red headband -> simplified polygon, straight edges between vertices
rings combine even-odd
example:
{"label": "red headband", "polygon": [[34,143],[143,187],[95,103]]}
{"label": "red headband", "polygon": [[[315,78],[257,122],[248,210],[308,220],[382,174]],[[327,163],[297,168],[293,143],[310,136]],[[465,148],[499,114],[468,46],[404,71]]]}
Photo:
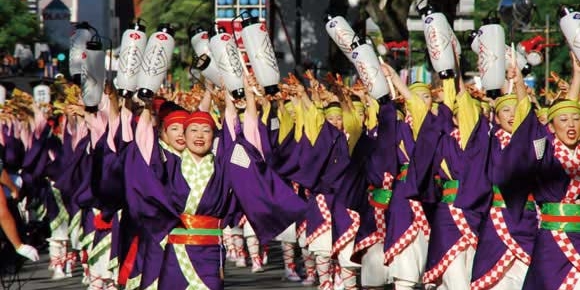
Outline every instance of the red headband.
{"label": "red headband", "polygon": [[209,125],[212,129],[216,129],[216,125],[213,119],[210,114],[206,112],[197,111],[190,114],[188,119],[184,121],[184,128],[186,128],[191,124],[205,124]]}
{"label": "red headband", "polygon": [[170,113],[166,116],[163,119],[163,123],[164,129],[166,129],[171,125],[176,123],[183,124],[188,119],[189,115],[187,111],[181,110],[177,110]]}
{"label": "red headband", "polygon": [[163,98],[154,98],[152,102],[152,107],[153,109],[156,113],[160,111],[159,110],[162,104],[166,102],[167,101]]}

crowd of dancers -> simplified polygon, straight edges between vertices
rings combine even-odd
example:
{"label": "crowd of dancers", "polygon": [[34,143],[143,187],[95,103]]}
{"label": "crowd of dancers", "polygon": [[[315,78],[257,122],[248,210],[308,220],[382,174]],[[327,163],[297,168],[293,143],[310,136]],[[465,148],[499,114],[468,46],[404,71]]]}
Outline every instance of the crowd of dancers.
{"label": "crowd of dancers", "polygon": [[[267,244],[274,240],[281,242],[285,279],[308,286],[317,284],[319,289],[382,289],[389,283],[396,289],[580,289],[580,257],[576,249],[580,242],[580,101],[580,62],[572,52],[570,84],[560,79],[560,92],[543,108],[525,84],[519,67],[509,64],[501,97],[492,98],[461,77],[448,77],[429,84],[420,83],[406,84],[392,67],[383,63],[380,70],[393,86],[389,94],[376,99],[360,81],[349,84],[339,75],[330,74],[322,81],[309,72],[298,78],[291,74],[273,91],[264,89],[250,72],[243,75],[245,98],[233,98],[223,84],[201,83],[186,91],[160,89],[153,98],[119,95],[111,82],[107,84],[97,109],[83,103],[81,88],[61,75],[53,82],[51,102],[42,102],[15,88],[3,104],[1,113],[2,183],[7,188],[5,192],[25,205],[20,207],[26,219],[46,219],[50,222],[49,255],[53,280],[69,277],[78,263],[83,267],[83,283],[90,289],[223,289],[227,260],[245,268],[250,261],[252,273],[262,272],[268,258]],[[39,259],[35,248],[22,243],[3,195],[0,199],[0,225],[18,253],[34,261]],[[294,256],[297,248],[301,249],[301,260]]]}

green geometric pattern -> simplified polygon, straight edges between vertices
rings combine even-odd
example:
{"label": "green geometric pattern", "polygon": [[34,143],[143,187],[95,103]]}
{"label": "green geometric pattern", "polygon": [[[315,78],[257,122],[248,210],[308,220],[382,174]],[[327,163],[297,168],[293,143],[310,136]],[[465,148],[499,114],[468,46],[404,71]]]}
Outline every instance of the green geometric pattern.
{"label": "green geometric pattern", "polygon": [[129,290],[138,289],[140,285],[142,277],[142,273],[137,276],[129,279],[128,280],[125,286],[125,290]]}
{"label": "green geometric pattern", "polygon": [[82,237],[81,246],[84,249],[88,249],[89,247],[92,243],[94,239],[95,233],[95,231],[92,232]]}
{"label": "green geometric pattern", "polygon": [[104,253],[111,248],[112,236],[111,232],[104,237],[104,238],[100,240],[98,244],[94,246],[92,250],[89,252],[88,257],[88,263],[89,265],[93,265],[98,259]]}
{"label": "green geometric pattern", "polygon": [[202,158],[201,162],[198,164],[193,158],[192,154],[189,150],[185,150],[182,154],[182,173],[190,188],[190,192],[185,207],[184,213],[193,215],[196,213],[197,207],[200,201],[208,182],[214,171],[214,161],[213,154],[209,154]]}
{"label": "green geometric pattern", "polygon": [[195,290],[208,289],[208,288],[199,277],[196,272],[186,251],[185,245],[181,244],[173,244],[173,245],[180,268],[184,277],[188,281],[188,286],[185,290]]}
{"label": "green geometric pattern", "polygon": [[68,231],[69,235],[71,235],[73,230],[78,227],[80,227],[80,223],[82,214],[82,211],[80,210],[73,216],[72,220],[70,220]]}
{"label": "green geometric pattern", "polygon": [[181,154],[181,153],[177,151],[172,147],[168,145],[168,144],[161,140],[159,140],[159,143],[162,148],[176,155],[176,156],[180,156]]}
{"label": "green geometric pattern", "polygon": [[64,205],[61,194],[59,190],[53,187],[52,190],[53,194],[59,210],[59,212],[55,219],[50,222],[50,227],[52,231],[56,230],[61,224],[66,222],[67,224],[69,221],[69,215],[67,210]]}

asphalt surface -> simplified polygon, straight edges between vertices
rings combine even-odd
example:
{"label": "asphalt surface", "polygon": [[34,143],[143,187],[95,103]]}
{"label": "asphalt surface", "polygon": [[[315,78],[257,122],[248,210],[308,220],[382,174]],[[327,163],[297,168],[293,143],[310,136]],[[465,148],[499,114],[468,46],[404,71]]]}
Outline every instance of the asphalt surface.
{"label": "asphalt surface", "polygon": [[[296,289],[309,290],[316,289],[316,287],[304,287],[298,282],[282,281],[283,271],[282,255],[280,247],[278,243],[273,243],[270,248],[269,261],[268,265],[264,266],[265,272],[261,273],[251,273],[251,263],[248,262],[248,267],[244,268],[236,268],[233,263],[227,262],[226,269],[225,288],[229,290],[260,289]],[[40,261],[36,263],[26,262],[17,277],[10,275],[3,275],[3,285],[0,285],[0,289],[46,290],[53,289],[61,289],[65,290],[80,289],[88,289],[81,283],[82,275],[82,271],[79,265],[73,273],[73,277],[55,281],[51,280],[52,273],[48,270],[49,257],[47,253],[42,253]],[[16,279],[10,279],[11,276]]]}

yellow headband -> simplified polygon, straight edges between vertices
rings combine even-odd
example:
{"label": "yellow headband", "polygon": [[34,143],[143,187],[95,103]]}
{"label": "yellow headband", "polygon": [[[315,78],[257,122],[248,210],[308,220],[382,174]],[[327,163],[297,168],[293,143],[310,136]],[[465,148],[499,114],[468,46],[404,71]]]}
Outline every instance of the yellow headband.
{"label": "yellow headband", "polygon": [[356,112],[360,114],[364,114],[365,112],[365,106],[362,102],[356,101],[354,101],[353,104],[354,107]]}
{"label": "yellow headband", "polygon": [[513,94],[508,94],[496,99],[495,104],[495,111],[496,113],[506,106],[516,106],[518,101],[517,95]]}
{"label": "yellow headband", "polygon": [[536,111],[536,115],[539,117],[543,115],[548,115],[549,108],[544,107],[542,108],[541,108],[537,110]]}
{"label": "yellow headband", "polygon": [[481,102],[481,105],[480,103],[482,110],[486,110],[484,111],[489,112],[491,108],[489,103],[487,102]]}
{"label": "yellow headband", "polygon": [[343,113],[342,108],[338,107],[328,107],[330,108],[325,108],[324,111],[325,116],[342,116]]}
{"label": "yellow headband", "polygon": [[428,85],[424,83],[418,82],[414,83],[409,87],[409,89],[410,91],[417,94],[422,93],[426,93],[430,95],[431,93],[431,91]]}
{"label": "yellow headband", "polygon": [[548,121],[550,121],[557,116],[568,113],[579,113],[580,115],[580,104],[576,101],[569,100],[565,100],[560,102],[559,102],[551,106],[548,111]]}

